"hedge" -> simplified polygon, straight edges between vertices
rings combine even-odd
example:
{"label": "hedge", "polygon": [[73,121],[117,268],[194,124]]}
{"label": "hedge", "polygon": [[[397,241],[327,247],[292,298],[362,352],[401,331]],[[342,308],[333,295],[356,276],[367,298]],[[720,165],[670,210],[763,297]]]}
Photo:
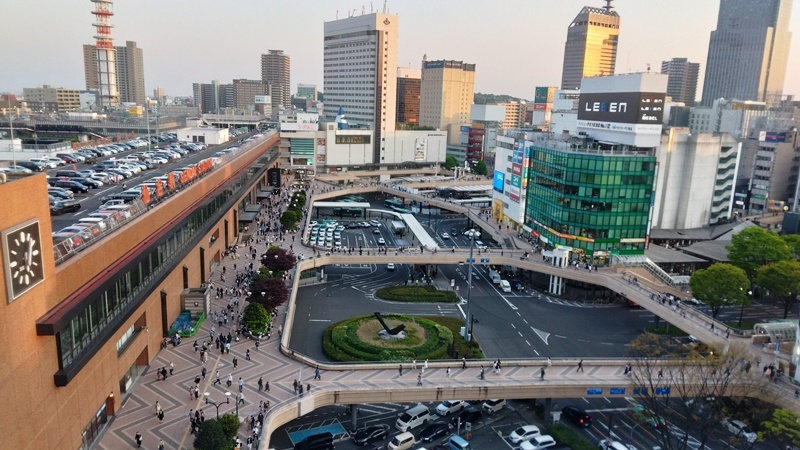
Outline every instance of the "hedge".
{"label": "hedge", "polygon": [[376,291],[375,296],[385,300],[404,302],[427,303],[458,303],[460,300],[456,293],[452,291],[442,291],[433,286],[407,286],[399,285],[382,288]]}
{"label": "hedge", "polygon": [[563,424],[551,424],[546,429],[546,433],[552,436],[557,443],[567,445],[573,450],[596,450],[596,447],[587,439]]}
{"label": "hedge", "polygon": [[436,323],[435,321],[423,318],[392,314],[383,316],[387,319],[395,319],[407,322],[414,322],[425,328],[428,335],[424,342],[420,345],[408,348],[384,348],[361,341],[358,337],[357,332],[358,328],[364,321],[373,320],[374,316],[362,316],[345,320],[329,326],[323,333],[323,350],[328,358],[335,361],[344,362],[367,361],[399,361],[412,359],[433,360],[447,358],[447,347],[454,342],[454,335],[448,327]]}

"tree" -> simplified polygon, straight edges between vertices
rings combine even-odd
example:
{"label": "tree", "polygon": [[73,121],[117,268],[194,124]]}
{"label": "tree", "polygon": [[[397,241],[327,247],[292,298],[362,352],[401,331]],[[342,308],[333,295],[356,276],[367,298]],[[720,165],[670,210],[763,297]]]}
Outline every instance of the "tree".
{"label": "tree", "polygon": [[782,445],[789,445],[800,446],[800,415],[789,410],[780,408],[775,410],[771,419],[762,423],[762,427],[765,431],[759,432],[759,439],[769,436],[777,440]]}
{"label": "tree", "polygon": [[276,247],[270,247],[262,257],[261,261],[263,266],[267,267],[267,269],[277,273],[279,271],[284,272],[291,270],[296,265],[296,256],[292,253],[284,249]]}
{"label": "tree", "polygon": [[244,309],[242,319],[242,324],[247,330],[256,335],[265,332],[270,322],[271,318],[270,314],[262,304],[253,302],[248,302],[247,306]]}
{"label": "tree", "polygon": [[285,211],[281,217],[281,223],[285,229],[294,229],[297,223],[300,219],[300,214],[294,210],[290,209]]}
{"label": "tree", "polygon": [[800,291],[800,262],[793,259],[791,260],[781,261],[763,266],[758,269],[756,281],[759,287],[766,289],[772,295],[778,298],[783,303],[783,319],[787,318],[789,312],[798,302],[798,294]]}
{"label": "tree", "polygon": [[453,170],[458,164],[457,160],[454,156],[450,155],[451,156],[447,156],[445,161],[443,165],[444,168],[448,170]]}
{"label": "tree", "polygon": [[234,414],[224,414],[219,420],[219,423],[225,436],[230,440],[233,440],[236,436],[240,427],[239,418]]}
{"label": "tree", "polygon": [[746,294],[749,287],[749,281],[745,271],[730,264],[716,263],[708,268],[695,271],[690,280],[690,285],[694,296],[708,305],[712,313],[712,317],[716,318],[725,306],[739,305],[746,304],[749,300]]}
{"label": "tree", "polygon": [[201,423],[201,424],[194,441],[194,448],[198,450],[218,450],[222,449],[226,450],[232,448],[232,441],[226,437],[225,433],[221,424],[216,419],[210,419]]}
{"label": "tree", "polygon": [[289,297],[289,291],[284,281],[280,278],[255,278],[250,286],[251,295],[247,301],[258,303],[265,307],[269,311],[279,306],[287,301]]}
{"label": "tree", "polygon": [[750,282],[755,282],[759,267],[771,263],[792,259],[792,254],[787,243],[776,234],[759,227],[749,227],[732,236],[731,245],[727,247],[728,251],[728,258],[732,264],[744,270]]}
{"label": "tree", "polygon": [[800,259],[800,234],[790,234],[786,235],[781,235],[781,237],[786,243],[793,255],[795,259]]}
{"label": "tree", "polygon": [[479,160],[475,165],[473,169],[476,174],[484,176],[488,175],[488,171],[485,160]]}
{"label": "tree", "polygon": [[[718,429],[721,418],[729,414],[720,398],[732,396],[743,397],[759,397],[766,401],[775,400],[777,394],[771,394],[768,382],[758,373],[749,371],[752,365],[749,360],[752,356],[744,345],[731,344],[726,353],[716,348],[701,354],[694,350],[687,352],[679,346],[674,347],[681,353],[665,351],[658,336],[643,334],[632,341],[626,353],[631,359],[631,386],[638,403],[642,405],[651,417],[660,422],[668,417],[672,426],[658,428],[653,430],[663,450],[688,450],[692,448],[703,448],[714,432]],[[700,442],[690,441],[692,437]]]}

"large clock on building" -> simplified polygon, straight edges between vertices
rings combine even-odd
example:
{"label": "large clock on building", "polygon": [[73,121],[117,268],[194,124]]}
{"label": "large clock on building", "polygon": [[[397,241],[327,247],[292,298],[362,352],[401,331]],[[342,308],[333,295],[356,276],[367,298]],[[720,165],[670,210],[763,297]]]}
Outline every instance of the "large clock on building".
{"label": "large clock on building", "polygon": [[32,219],[2,231],[0,237],[3,247],[3,262],[9,303],[13,301],[44,280],[44,271],[42,259],[42,251],[38,219]]}

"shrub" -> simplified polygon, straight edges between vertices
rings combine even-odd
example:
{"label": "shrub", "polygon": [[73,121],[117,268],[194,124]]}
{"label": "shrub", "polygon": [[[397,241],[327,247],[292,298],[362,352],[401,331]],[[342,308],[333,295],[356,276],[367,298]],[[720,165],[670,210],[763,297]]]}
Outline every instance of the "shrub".
{"label": "shrub", "polygon": [[433,286],[406,286],[400,285],[382,288],[376,291],[375,296],[387,300],[405,302],[428,303],[456,303],[461,301],[454,291],[442,291]]}
{"label": "shrub", "polygon": [[222,426],[216,419],[210,419],[201,423],[199,430],[194,441],[194,447],[198,450],[228,450],[232,448],[232,441],[226,436]]}
{"label": "shrub", "polygon": [[226,437],[230,440],[236,437],[237,434],[240,427],[240,423],[238,417],[234,414],[229,413],[224,415],[219,419],[219,423]]}
{"label": "shrub", "polygon": [[264,306],[259,303],[249,302],[244,309],[242,319],[242,324],[252,333],[257,335],[258,334],[265,333],[271,320],[271,316]]}
{"label": "shrub", "polygon": [[567,445],[573,450],[596,450],[595,446],[587,439],[563,424],[551,424],[546,429],[546,433],[551,435],[559,444]]}

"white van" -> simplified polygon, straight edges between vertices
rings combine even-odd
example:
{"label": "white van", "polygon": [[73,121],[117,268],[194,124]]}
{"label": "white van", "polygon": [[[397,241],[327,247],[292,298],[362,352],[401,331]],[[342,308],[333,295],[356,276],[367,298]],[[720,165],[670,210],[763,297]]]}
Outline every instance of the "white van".
{"label": "white van", "polygon": [[493,284],[499,284],[501,280],[501,277],[499,273],[495,271],[491,271],[490,273],[490,277]]}
{"label": "white van", "polygon": [[391,440],[387,446],[388,449],[393,450],[404,450],[411,449],[416,443],[415,438],[413,434],[409,432],[404,432],[397,435]]}
{"label": "white van", "polygon": [[431,417],[429,410],[426,406],[420,404],[403,412],[397,419],[395,427],[400,431],[407,432],[416,427],[427,424]]}
{"label": "white van", "polygon": [[512,292],[511,286],[509,282],[506,280],[501,280],[499,284],[503,292],[507,292],[508,293]]}

